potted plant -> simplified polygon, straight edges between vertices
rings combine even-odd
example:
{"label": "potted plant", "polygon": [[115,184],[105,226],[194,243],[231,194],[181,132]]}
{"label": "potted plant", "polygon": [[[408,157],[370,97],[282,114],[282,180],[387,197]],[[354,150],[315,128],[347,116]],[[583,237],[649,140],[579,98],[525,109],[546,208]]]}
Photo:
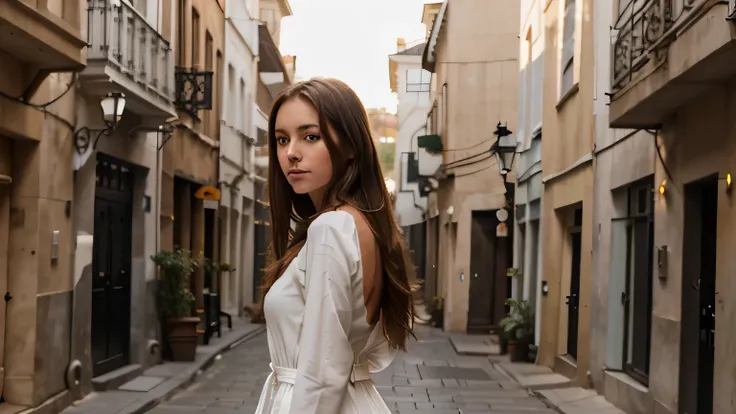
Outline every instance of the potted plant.
{"label": "potted plant", "polygon": [[433,327],[437,327],[441,328],[445,325],[443,323],[444,311],[444,297],[434,296],[433,301],[431,312],[431,317]]}
{"label": "potted plant", "polygon": [[534,314],[528,301],[524,300],[519,301],[510,298],[506,300],[505,305],[510,307],[509,315],[503,319],[500,323],[504,333],[508,340],[508,351],[512,362],[523,362],[528,360],[529,346],[534,330]]}
{"label": "potted plant", "polygon": [[160,268],[158,289],[157,293],[160,313],[163,321],[163,330],[166,343],[173,361],[191,361],[195,359],[198,337],[196,329],[200,319],[192,316],[195,298],[190,289],[190,277],[201,264],[200,258],[192,256],[189,251],[177,248],[173,251],[160,251],[150,257]]}
{"label": "potted plant", "polygon": [[508,352],[508,338],[504,331],[503,327],[499,326],[494,328],[490,332],[490,334],[498,337],[499,351],[499,355],[506,355]]}

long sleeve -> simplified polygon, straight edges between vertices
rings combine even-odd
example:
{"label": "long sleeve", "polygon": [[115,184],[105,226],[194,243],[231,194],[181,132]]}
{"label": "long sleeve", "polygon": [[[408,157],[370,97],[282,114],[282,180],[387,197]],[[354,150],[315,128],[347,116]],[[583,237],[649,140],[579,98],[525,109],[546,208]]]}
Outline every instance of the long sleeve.
{"label": "long sleeve", "polygon": [[357,271],[359,256],[356,231],[351,217],[342,211],[339,216],[328,212],[310,224],[304,253],[306,271],[305,287],[306,291],[304,312],[298,353],[297,374],[290,410],[290,414],[339,414],[347,389],[354,361],[354,354],[348,338],[353,317],[352,275]]}

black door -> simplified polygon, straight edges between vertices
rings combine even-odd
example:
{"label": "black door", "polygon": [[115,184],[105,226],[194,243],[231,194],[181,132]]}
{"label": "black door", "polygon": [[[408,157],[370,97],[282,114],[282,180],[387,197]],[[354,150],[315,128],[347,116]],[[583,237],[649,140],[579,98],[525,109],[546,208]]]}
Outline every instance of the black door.
{"label": "black door", "polygon": [[715,319],[716,250],[718,186],[717,176],[685,186],[685,198],[683,244],[682,310],[681,349],[680,372],[687,372],[689,375],[680,375],[680,402],[679,413],[684,414],[713,414],[713,385],[714,363]]}
{"label": "black door", "polygon": [[465,274],[465,279],[469,279],[470,289],[467,333],[480,333],[487,334],[489,330],[497,327],[500,321],[505,315],[505,300],[510,296],[508,291],[510,286],[506,273],[509,263],[509,251],[508,246],[511,241],[511,233],[506,237],[496,237],[496,227],[498,223],[495,210],[490,211],[473,211],[471,222],[471,253],[469,274]]}
{"label": "black door", "polygon": [[571,357],[577,359],[578,328],[579,310],[580,276],[581,262],[581,231],[576,231],[571,234],[571,267],[570,290],[569,296],[566,297],[566,303],[568,307],[567,353]]}
{"label": "black door", "polygon": [[93,375],[98,376],[128,364],[130,321],[130,276],[131,258],[132,172],[114,161],[100,157],[97,168],[97,184],[95,202],[92,299],[91,345],[93,365]]}

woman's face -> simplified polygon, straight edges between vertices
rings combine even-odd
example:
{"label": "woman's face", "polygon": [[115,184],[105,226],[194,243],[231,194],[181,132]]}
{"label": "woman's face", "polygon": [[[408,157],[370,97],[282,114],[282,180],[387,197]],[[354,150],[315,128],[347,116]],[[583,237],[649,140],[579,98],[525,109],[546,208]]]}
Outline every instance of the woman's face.
{"label": "woman's face", "polygon": [[275,135],[278,161],[281,169],[294,191],[298,194],[308,194],[318,210],[327,186],[332,178],[333,170],[331,157],[319,127],[319,117],[315,108],[308,102],[300,98],[286,100],[280,107],[276,116],[275,129]]}

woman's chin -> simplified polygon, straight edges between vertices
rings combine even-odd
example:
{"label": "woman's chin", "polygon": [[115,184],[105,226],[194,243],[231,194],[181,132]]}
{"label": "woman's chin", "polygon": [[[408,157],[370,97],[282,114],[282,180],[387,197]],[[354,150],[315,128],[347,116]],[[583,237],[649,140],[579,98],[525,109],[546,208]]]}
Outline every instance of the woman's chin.
{"label": "woman's chin", "polygon": [[292,183],[291,186],[293,190],[296,194],[303,195],[308,194],[314,189],[310,186],[309,186],[299,183]]}

